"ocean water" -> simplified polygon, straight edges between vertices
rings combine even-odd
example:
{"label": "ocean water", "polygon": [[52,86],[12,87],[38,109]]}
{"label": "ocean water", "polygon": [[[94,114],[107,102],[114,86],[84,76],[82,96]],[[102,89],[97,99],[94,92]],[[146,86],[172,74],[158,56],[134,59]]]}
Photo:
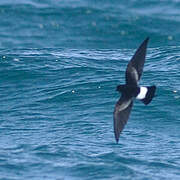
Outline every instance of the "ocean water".
{"label": "ocean water", "polygon": [[[148,1],[114,1],[95,1],[73,0],[65,1],[47,0],[43,1],[33,0],[22,1],[18,0],[0,0],[0,7],[0,97],[1,101],[0,110],[0,179],[5,180],[91,180],[95,179],[132,180],[180,180],[180,174],[180,40],[180,12],[180,0]],[[124,83],[124,75],[127,64],[138,46],[148,35],[150,38],[144,70],[140,85],[157,85],[157,95],[149,105],[145,106],[139,101],[135,102],[130,118],[120,137],[119,144],[116,144],[113,132],[113,108],[120,95],[115,90],[118,84]]]}

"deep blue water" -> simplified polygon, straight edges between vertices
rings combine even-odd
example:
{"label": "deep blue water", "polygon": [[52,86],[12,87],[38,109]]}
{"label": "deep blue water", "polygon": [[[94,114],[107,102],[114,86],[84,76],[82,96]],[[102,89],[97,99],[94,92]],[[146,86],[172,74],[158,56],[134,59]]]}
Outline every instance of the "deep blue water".
{"label": "deep blue water", "polygon": [[[180,40],[180,12],[180,0],[148,1],[97,1],[72,0],[66,1],[46,0],[42,2],[37,0],[0,0],[0,97],[1,101],[0,108],[0,179],[5,180],[82,180],[100,179],[127,180],[180,180],[180,175]],[[150,39],[144,71],[140,85],[157,85],[157,95],[149,106],[144,106],[141,102],[137,101],[134,106],[129,120],[120,138],[119,144],[115,143],[113,131],[113,108],[120,95],[115,90],[117,85],[124,82],[124,73],[128,62],[138,46],[148,35]]]}

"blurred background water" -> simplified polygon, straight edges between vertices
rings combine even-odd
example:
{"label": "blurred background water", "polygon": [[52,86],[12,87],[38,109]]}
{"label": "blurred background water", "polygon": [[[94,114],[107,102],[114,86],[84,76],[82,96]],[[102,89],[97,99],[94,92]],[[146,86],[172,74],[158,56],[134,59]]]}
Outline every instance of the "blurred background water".
{"label": "blurred background water", "polygon": [[[0,180],[15,180],[28,179],[35,180],[46,179],[50,180],[109,179],[117,180],[121,179],[154,180],[167,179],[180,180],[180,174],[180,58],[180,0],[148,1],[124,1],[64,0],[46,0],[42,1],[36,0],[0,0],[0,97],[1,101],[0,112]],[[136,102],[128,122],[120,138],[119,145],[114,142],[112,114],[114,106],[120,95],[115,90],[117,85],[124,82],[124,74],[126,66],[136,49],[148,35],[150,38],[144,72],[141,82],[142,85],[157,85],[157,95],[149,106],[145,106],[140,102]]]}

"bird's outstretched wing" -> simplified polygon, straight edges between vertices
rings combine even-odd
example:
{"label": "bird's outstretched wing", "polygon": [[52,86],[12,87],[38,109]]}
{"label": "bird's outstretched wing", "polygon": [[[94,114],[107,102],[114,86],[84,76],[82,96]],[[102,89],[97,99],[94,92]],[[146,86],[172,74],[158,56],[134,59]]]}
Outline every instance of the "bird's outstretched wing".
{"label": "bird's outstretched wing", "polygon": [[115,106],[113,117],[114,119],[114,130],[116,142],[118,143],[120,134],[122,131],[124,127],[128,120],[133,104],[133,100],[131,98],[127,98],[122,94],[121,98],[118,101]]}
{"label": "bird's outstretched wing", "polygon": [[135,85],[137,85],[139,80],[140,80],[140,78],[142,74],[145,60],[146,54],[147,45],[149,38],[146,38],[136,51],[134,55],[128,65],[126,71],[126,84]]}

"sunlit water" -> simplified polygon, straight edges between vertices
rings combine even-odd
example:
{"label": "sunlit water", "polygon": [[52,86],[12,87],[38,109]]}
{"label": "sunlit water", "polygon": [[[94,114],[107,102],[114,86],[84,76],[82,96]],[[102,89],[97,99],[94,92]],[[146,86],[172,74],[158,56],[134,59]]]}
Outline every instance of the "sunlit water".
{"label": "sunlit water", "polygon": [[[1,30],[0,37],[0,97],[1,101],[0,114],[0,179],[6,180],[33,179],[74,180],[85,179],[89,180],[94,179],[134,179],[141,180],[150,179],[154,180],[169,179],[178,180],[180,176],[180,96],[180,48],[179,39],[180,35],[177,29],[180,23],[180,18],[178,13],[179,1],[142,2],[136,1],[120,4],[115,1],[98,3],[79,1],[66,2],[48,1],[41,3],[37,1],[28,1],[24,4],[20,1],[8,1],[0,1]],[[140,85],[157,85],[157,95],[149,105],[145,106],[139,101],[135,102],[130,118],[120,138],[119,144],[115,143],[113,131],[113,108],[120,95],[115,91],[117,84],[124,83],[126,66],[138,46],[148,35],[150,39],[144,71]]]}

